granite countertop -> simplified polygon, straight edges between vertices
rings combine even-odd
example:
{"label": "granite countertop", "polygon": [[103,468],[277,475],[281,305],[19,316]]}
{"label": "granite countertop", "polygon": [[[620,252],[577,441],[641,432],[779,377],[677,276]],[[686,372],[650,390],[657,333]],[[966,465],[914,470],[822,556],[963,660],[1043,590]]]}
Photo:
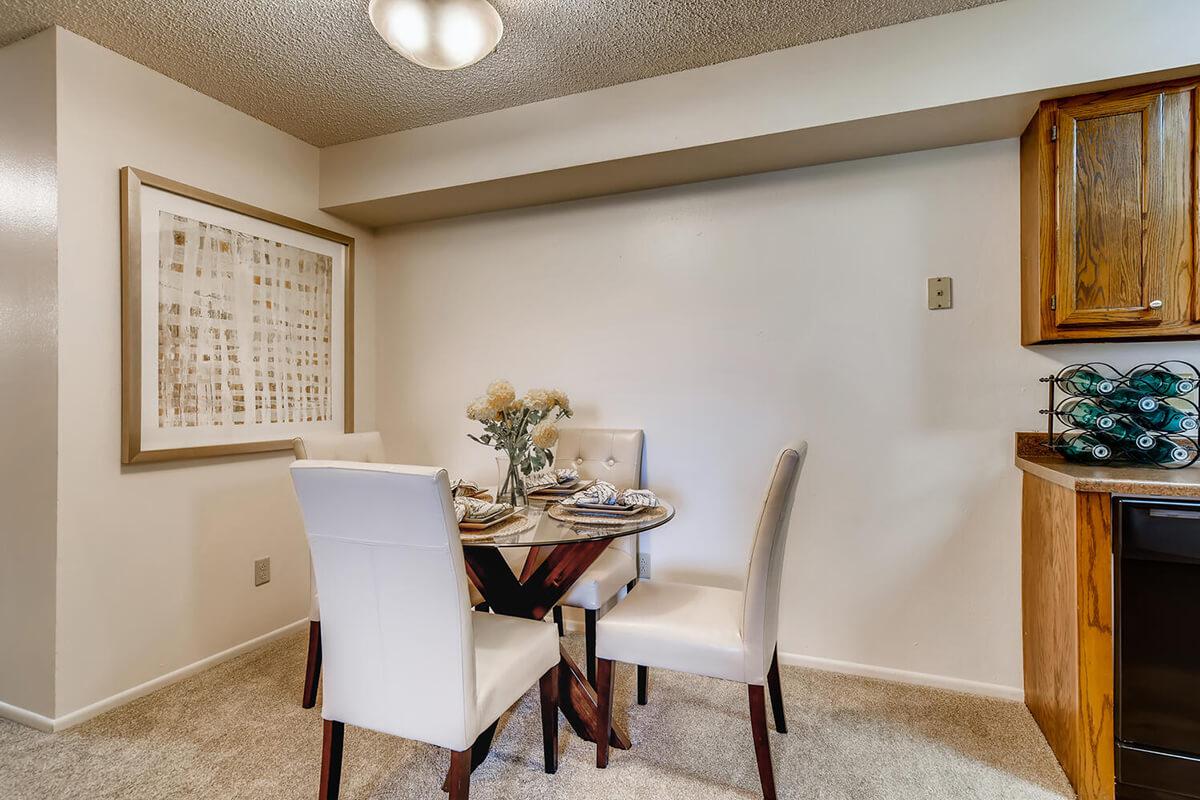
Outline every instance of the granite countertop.
{"label": "granite countertop", "polygon": [[1098,466],[1068,462],[1045,446],[1045,433],[1017,432],[1015,465],[1021,470],[1075,491],[1134,495],[1200,497],[1200,464],[1181,469],[1165,469],[1137,466]]}

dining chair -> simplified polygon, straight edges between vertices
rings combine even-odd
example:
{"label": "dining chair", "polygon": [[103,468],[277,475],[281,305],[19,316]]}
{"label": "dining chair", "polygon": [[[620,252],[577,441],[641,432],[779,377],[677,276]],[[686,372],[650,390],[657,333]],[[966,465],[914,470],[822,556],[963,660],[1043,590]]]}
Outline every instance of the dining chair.
{"label": "dining chair", "polygon": [[764,684],[769,688],[776,731],[787,733],[778,664],[777,641],[779,595],[786,540],[797,483],[807,455],[807,442],[782,450],[770,479],[753,540],[744,591],[654,580],[641,581],[598,625],[598,699],[601,730],[597,738],[596,767],[603,768],[608,765],[615,662],[632,663],[748,684],[751,727],[764,800],[775,800],[776,794],[765,712]]}
{"label": "dining chair", "polygon": [[490,741],[499,717],[536,682],[541,695],[545,772],[557,771],[557,725],[559,644],[553,630],[540,622],[471,610],[462,547],[446,472],[439,468],[299,459],[289,468],[303,515],[322,604],[325,681],[320,800],[336,800],[339,789],[345,724],[445,747],[452,752],[447,786],[451,800],[467,800],[473,757],[476,742]]}
{"label": "dining chair", "polygon": [[[574,467],[585,480],[600,479],[614,484],[618,489],[641,488],[642,455],[644,444],[644,431],[631,429],[562,428],[555,456],[555,467]],[[584,610],[585,626],[586,669],[588,680],[594,687],[596,680],[596,625],[599,612],[624,588],[632,589],[638,578],[638,536],[617,538],[571,587],[552,612],[561,636],[563,632],[563,605]],[[644,672],[639,670],[639,696],[644,696]]]}
{"label": "dining chair", "polygon": [[[387,461],[381,434],[375,430],[371,432],[311,434],[294,438],[292,442],[295,458],[301,460],[312,459],[345,461],[365,463],[383,463]],[[305,678],[302,696],[302,707],[311,708],[315,705],[321,671],[322,658],[320,628],[321,622],[319,597],[310,564],[310,594],[309,631]],[[471,606],[481,605],[485,600],[469,581]]]}

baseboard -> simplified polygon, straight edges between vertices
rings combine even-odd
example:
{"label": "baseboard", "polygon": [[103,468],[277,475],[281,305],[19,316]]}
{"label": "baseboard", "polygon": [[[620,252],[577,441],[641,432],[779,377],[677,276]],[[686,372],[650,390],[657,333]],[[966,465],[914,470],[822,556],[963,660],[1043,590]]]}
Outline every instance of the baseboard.
{"label": "baseboard", "polygon": [[923,686],[1006,700],[1024,701],[1023,688],[1006,686],[936,675],[796,654],[779,652],[779,659],[782,664],[838,673],[878,679],[892,682]]}
{"label": "baseboard", "polygon": [[7,719],[37,730],[48,733],[53,731],[55,720],[20,707],[5,703],[0,700],[0,718]]}
{"label": "baseboard", "polygon": [[219,663],[251,651],[273,640],[307,629],[309,621],[307,617],[168,673],[77,710],[47,721],[52,727],[37,729],[59,731],[73,727],[91,718],[203,671]]}

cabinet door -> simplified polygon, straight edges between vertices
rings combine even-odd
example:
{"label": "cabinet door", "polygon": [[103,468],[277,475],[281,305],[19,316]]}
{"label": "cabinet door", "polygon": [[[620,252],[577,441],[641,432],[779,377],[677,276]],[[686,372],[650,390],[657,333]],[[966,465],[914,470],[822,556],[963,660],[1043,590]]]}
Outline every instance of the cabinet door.
{"label": "cabinet door", "polygon": [[1056,323],[1061,326],[1155,325],[1163,321],[1164,264],[1155,241],[1162,227],[1164,129],[1162,92],[1135,96],[1109,99],[1060,108],[1057,115],[1057,163],[1058,229],[1056,255]]}

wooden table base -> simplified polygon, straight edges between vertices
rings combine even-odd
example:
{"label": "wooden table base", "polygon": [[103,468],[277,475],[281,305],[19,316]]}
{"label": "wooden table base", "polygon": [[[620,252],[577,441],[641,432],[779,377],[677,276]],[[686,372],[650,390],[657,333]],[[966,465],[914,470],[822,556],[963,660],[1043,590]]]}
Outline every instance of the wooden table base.
{"label": "wooden table base", "polygon": [[[495,613],[537,620],[543,620],[566,592],[610,544],[611,540],[582,539],[578,542],[549,547],[545,545],[532,547],[520,577],[514,574],[497,547],[468,545],[463,549],[468,575]],[[565,650],[560,645],[559,688],[559,707],[576,734],[588,741],[595,742],[600,730],[598,697],[585,674]],[[479,736],[473,748],[472,768],[476,767],[487,757],[495,725]],[[629,749],[631,744],[627,733],[615,723],[611,727],[610,745],[620,749]],[[550,553],[540,562],[536,562],[548,548]]]}

